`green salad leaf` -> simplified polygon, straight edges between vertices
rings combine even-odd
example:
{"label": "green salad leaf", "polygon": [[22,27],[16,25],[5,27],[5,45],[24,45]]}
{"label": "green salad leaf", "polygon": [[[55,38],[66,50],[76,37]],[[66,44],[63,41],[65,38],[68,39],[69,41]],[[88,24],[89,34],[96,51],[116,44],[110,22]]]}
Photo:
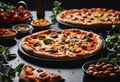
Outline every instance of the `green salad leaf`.
{"label": "green salad leaf", "polygon": [[51,18],[55,19],[58,14],[63,11],[65,10],[61,7],[61,2],[60,2],[56,0],[55,0],[53,4],[54,6],[53,10],[52,8],[52,13]]}

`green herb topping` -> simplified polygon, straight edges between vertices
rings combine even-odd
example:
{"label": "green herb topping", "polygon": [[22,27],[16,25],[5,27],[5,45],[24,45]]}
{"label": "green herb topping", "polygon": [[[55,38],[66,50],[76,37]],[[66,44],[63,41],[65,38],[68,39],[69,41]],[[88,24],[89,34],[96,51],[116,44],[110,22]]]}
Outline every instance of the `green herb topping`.
{"label": "green herb topping", "polygon": [[53,42],[53,40],[49,39],[44,39],[43,41],[46,45],[54,43]]}
{"label": "green herb topping", "polygon": [[54,33],[50,35],[50,37],[55,38],[59,37],[58,36],[58,34],[56,33]]}
{"label": "green herb topping", "polygon": [[64,35],[62,38],[62,42],[66,42],[65,41],[67,38],[68,37]]}

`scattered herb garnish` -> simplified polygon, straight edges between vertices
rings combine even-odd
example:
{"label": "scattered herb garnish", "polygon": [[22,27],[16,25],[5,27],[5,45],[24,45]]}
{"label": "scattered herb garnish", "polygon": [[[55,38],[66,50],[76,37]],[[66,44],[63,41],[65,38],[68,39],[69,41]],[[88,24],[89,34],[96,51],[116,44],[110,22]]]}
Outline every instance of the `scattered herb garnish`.
{"label": "scattered herb garnish", "polygon": [[44,39],[43,41],[46,45],[54,43],[53,42],[53,40],[49,39]]}
{"label": "scattered herb garnish", "polygon": [[53,4],[54,6],[53,10],[52,8],[52,13],[51,18],[55,19],[58,14],[63,11],[65,10],[61,7],[61,2],[59,2],[56,0],[55,0]]}
{"label": "scattered herb garnish", "polygon": [[113,53],[111,54],[116,56],[113,57],[109,57],[111,56],[106,57],[103,57],[99,60],[111,61],[109,62],[116,63],[120,63],[120,26],[113,25],[111,30],[107,31],[107,35],[105,41],[106,41],[107,49],[108,53]]}
{"label": "scattered herb garnish", "polygon": [[9,51],[8,47],[0,46],[0,60],[4,62],[2,63],[7,63],[8,61],[13,59],[16,58],[16,54],[11,54],[10,49]]}
{"label": "scattered herb garnish", "polygon": [[0,76],[2,76],[2,81],[5,82],[12,82],[12,78],[15,77],[16,73],[16,72],[20,73],[24,64],[22,63],[20,64],[15,68],[11,68],[11,66],[9,70],[7,73],[4,73],[0,72]]}

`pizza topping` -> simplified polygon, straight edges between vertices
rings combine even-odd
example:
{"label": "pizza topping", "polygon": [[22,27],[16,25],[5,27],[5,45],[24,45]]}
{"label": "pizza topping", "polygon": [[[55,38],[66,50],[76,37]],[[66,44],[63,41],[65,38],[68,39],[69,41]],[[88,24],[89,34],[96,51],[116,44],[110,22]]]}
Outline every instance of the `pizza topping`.
{"label": "pizza topping", "polygon": [[66,47],[65,45],[62,45],[61,48],[63,51],[67,48]]}
{"label": "pizza topping", "polygon": [[26,67],[26,74],[29,75],[33,75],[33,71],[33,70],[35,70],[30,67]]}
{"label": "pizza topping", "polygon": [[64,41],[68,38],[67,37],[65,34],[62,38],[62,42],[66,42]]}
{"label": "pizza topping", "polygon": [[86,50],[88,45],[86,44],[82,44],[82,49],[85,49]]}
{"label": "pizza topping", "polygon": [[58,34],[54,33],[53,32],[50,36],[50,37],[55,38],[59,37],[58,36]]}
{"label": "pizza topping", "polygon": [[53,40],[51,39],[45,39],[43,40],[46,45],[54,43],[53,42]]}
{"label": "pizza topping", "polygon": [[93,37],[93,34],[91,33],[88,34],[89,37]]}
{"label": "pizza topping", "polygon": [[57,48],[53,47],[55,48],[47,48],[46,51],[49,52],[57,52]]}
{"label": "pizza topping", "polygon": [[41,69],[37,69],[37,72],[43,72],[43,70]]}
{"label": "pizza topping", "polygon": [[73,46],[69,48],[69,51],[73,52],[75,49]]}
{"label": "pizza topping", "polygon": [[116,20],[120,20],[120,15],[117,15]]}
{"label": "pizza topping", "polygon": [[77,48],[73,51],[76,53],[80,53],[82,49],[81,48]]}
{"label": "pizza topping", "polygon": [[78,39],[77,38],[73,38],[69,41],[72,42],[78,42]]}
{"label": "pizza topping", "polygon": [[45,38],[43,37],[39,37],[39,40],[43,40]]}
{"label": "pizza topping", "polygon": [[29,77],[28,80],[30,82],[36,82],[36,78]]}
{"label": "pizza topping", "polygon": [[79,48],[82,44],[82,42],[79,42],[75,44],[78,46]]}
{"label": "pizza topping", "polygon": [[40,77],[47,77],[48,74],[46,72],[42,72],[41,74],[40,72]]}
{"label": "pizza topping", "polygon": [[36,42],[33,44],[36,48],[36,46],[40,46],[42,45],[38,42]]}
{"label": "pizza topping", "polygon": [[105,14],[102,13],[99,13],[98,16],[101,17]]}
{"label": "pizza topping", "polygon": [[91,39],[87,36],[84,36],[83,38],[84,42],[87,42]]}

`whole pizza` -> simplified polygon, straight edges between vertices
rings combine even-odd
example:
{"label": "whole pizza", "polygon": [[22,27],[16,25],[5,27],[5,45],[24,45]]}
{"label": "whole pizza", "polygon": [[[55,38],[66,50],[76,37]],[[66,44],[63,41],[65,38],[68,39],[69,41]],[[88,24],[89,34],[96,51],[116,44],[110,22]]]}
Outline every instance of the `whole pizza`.
{"label": "whole pizza", "polygon": [[91,32],[86,31],[79,29],[74,29],[58,30],[54,30],[50,29],[52,30],[47,30],[35,33],[27,36],[23,38],[21,42],[21,46],[25,52],[29,53],[31,55],[39,57],[52,58],[80,58],[85,56],[92,55],[96,53],[102,49],[103,40],[102,40],[101,36],[98,35],[98,34]]}
{"label": "whole pizza", "polygon": [[116,25],[120,25],[120,11],[115,10],[111,9],[101,8],[92,8],[86,9],[88,8],[84,8],[82,9],[76,9],[66,10],[62,12],[59,14],[58,13],[57,20],[58,20],[64,23],[76,25],[91,26],[101,26],[114,25],[112,24]]}

